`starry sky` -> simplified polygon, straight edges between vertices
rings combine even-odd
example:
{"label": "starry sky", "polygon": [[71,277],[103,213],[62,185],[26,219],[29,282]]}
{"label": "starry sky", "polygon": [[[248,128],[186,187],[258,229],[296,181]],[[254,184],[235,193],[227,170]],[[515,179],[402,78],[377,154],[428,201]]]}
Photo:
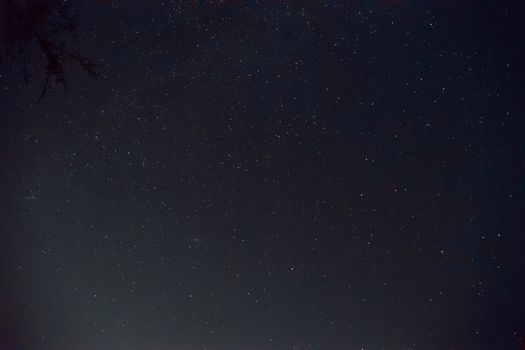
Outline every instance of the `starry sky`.
{"label": "starry sky", "polygon": [[70,0],[2,0],[0,15],[0,350],[446,350],[516,350],[525,348],[525,76],[524,5],[521,1],[445,0],[294,1]]}

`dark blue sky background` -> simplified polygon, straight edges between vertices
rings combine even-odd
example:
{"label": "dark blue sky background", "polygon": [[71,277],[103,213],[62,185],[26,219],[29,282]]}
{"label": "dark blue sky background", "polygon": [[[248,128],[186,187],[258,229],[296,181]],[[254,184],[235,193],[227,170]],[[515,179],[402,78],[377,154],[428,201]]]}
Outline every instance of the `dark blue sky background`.
{"label": "dark blue sky background", "polygon": [[[344,1],[304,2],[69,1],[66,6],[78,26],[71,32],[53,31],[51,23],[63,23],[55,1],[4,1],[0,87],[0,350],[114,350],[421,349],[519,349],[525,329],[524,196],[525,155],[523,5],[518,1]],[[99,77],[91,77],[74,58],[61,57],[66,85],[54,83],[55,74],[41,97],[49,63],[38,36],[96,63]],[[34,22],[6,21],[9,6],[14,6]],[[24,56],[31,79],[24,81]],[[31,13],[27,9],[42,3],[47,4]]]}

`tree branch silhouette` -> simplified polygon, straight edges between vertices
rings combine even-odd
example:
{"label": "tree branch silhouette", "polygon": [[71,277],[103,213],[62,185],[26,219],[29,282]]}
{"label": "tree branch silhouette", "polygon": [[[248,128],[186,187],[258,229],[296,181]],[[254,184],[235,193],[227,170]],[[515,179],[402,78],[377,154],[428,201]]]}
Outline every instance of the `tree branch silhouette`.
{"label": "tree branch silhouette", "polygon": [[23,75],[24,81],[30,81],[31,75],[28,66],[28,56],[34,47],[38,48],[39,56],[44,62],[42,66],[44,80],[38,101],[42,100],[48,89],[51,82],[67,87],[66,72],[66,66],[70,64],[79,66],[91,76],[95,77],[99,75],[96,64],[93,60],[83,56],[75,51],[67,49],[65,40],[76,32],[77,27],[74,17],[71,15],[68,2],[61,0],[0,0],[0,40],[1,56],[14,58],[14,52],[18,54]]}

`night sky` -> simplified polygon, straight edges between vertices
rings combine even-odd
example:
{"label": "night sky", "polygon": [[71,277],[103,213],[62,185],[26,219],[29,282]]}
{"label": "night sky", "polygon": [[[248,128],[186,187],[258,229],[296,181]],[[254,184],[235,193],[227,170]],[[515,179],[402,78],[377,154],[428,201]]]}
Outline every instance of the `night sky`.
{"label": "night sky", "polygon": [[522,1],[445,0],[291,1],[70,0],[0,0],[0,350],[470,350],[516,350],[525,348],[525,6]]}

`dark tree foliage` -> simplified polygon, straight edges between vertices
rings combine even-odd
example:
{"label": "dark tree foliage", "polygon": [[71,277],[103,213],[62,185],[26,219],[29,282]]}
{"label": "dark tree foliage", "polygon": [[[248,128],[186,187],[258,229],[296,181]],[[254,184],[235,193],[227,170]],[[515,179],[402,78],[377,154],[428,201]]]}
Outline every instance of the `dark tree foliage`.
{"label": "dark tree foliage", "polygon": [[67,41],[75,34],[77,27],[75,20],[71,13],[68,2],[63,0],[0,0],[0,55],[4,58],[10,58],[20,65],[25,79],[28,82],[31,76],[28,64],[29,59],[35,50],[41,64],[41,68],[43,72],[44,80],[39,100],[44,96],[51,81],[67,87],[65,68],[68,64],[77,64],[90,75],[97,76],[96,64],[88,58],[82,56],[78,53],[67,48]]}

